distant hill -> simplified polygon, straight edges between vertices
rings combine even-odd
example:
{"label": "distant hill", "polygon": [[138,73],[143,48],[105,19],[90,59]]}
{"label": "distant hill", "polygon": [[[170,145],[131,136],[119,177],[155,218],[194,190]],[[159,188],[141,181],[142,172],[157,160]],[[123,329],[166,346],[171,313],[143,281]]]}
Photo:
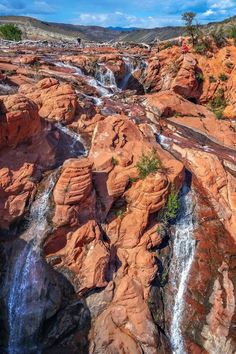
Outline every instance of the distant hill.
{"label": "distant hill", "polygon": [[[120,41],[129,42],[140,42],[149,43],[158,38],[160,40],[166,40],[180,36],[185,34],[185,30],[184,27],[178,26],[166,26],[168,27],[163,27],[151,29],[137,29],[128,33],[122,33],[119,38]],[[219,30],[222,28],[224,32],[228,32],[233,25],[236,25],[236,16],[227,19],[221,22],[214,22],[201,26],[203,30],[204,30],[208,33],[214,30]]]}
{"label": "distant hill", "polygon": [[120,41],[129,42],[138,42],[149,43],[158,38],[160,40],[168,40],[168,39],[177,37],[184,34],[184,28],[182,27],[174,27],[167,26],[169,27],[163,27],[151,29],[137,29],[131,32],[127,33],[122,33],[119,38]]}
{"label": "distant hill", "polygon": [[[9,23],[15,23],[22,31],[24,39],[43,40],[58,40],[60,39],[69,41],[74,40],[78,37],[85,41],[106,42],[114,41],[133,42],[138,42],[149,43],[158,38],[161,40],[167,40],[184,34],[184,27],[176,26],[170,26],[151,29],[142,29],[130,28],[126,29],[121,27],[110,27],[106,28],[98,26],[87,26],[47,22],[38,20],[30,17],[20,16],[0,16],[0,24]],[[202,26],[207,32],[215,29],[219,30],[222,27],[224,31],[228,31],[232,25],[236,25],[236,16],[235,16],[220,22],[215,22]]]}

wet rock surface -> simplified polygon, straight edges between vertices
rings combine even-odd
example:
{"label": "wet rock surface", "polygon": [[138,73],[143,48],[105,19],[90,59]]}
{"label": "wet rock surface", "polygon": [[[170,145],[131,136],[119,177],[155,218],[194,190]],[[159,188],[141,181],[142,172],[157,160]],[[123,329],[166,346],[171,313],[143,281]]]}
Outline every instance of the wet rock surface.
{"label": "wet rock surface", "polygon": [[[236,349],[235,325],[236,281],[235,266],[236,188],[235,71],[236,50],[229,42],[226,47],[217,50],[208,58],[193,52],[183,55],[179,46],[161,50],[136,47],[118,48],[110,47],[78,48],[68,45],[66,51],[60,43],[52,48],[47,43],[25,42],[20,44],[21,53],[11,44],[4,42],[5,49],[0,58],[0,251],[1,267],[0,352],[11,354],[34,353],[37,349],[44,353],[106,353],[159,354],[234,353]],[[222,119],[218,119],[211,101],[220,96],[226,100]],[[223,82],[219,77],[223,67],[229,79]],[[20,315],[18,326],[13,323],[16,314]]]}

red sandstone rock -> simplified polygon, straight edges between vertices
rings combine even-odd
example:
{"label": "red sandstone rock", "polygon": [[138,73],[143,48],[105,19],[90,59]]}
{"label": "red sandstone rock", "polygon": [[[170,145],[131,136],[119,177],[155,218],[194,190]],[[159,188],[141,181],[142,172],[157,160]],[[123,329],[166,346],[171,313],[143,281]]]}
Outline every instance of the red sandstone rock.
{"label": "red sandstone rock", "polygon": [[35,102],[36,102],[39,107],[39,115],[43,118],[50,120],[62,121],[66,123],[70,123],[73,120],[77,106],[77,102],[75,92],[72,87],[68,84],[61,84],[55,79],[47,78],[40,81],[35,85],[30,85],[30,84],[21,86],[19,92],[24,95],[28,97]]}
{"label": "red sandstone rock", "polygon": [[28,140],[37,134],[41,129],[41,125],[36,104],[29,99],[18,94],[17,95],[7,96],[1,99],[1,115],[2,117],[0,125],[0,147],[7,146],[15,146],[19,144]]}

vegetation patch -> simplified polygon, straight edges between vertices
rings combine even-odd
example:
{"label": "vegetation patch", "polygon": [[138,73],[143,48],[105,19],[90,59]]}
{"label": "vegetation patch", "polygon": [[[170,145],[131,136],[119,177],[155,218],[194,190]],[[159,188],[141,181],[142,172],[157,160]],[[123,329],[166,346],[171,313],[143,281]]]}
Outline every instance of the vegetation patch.
{"label": "vegetation patch", "polygon": [[5,24],[0,26],[0,36],[4,39],[6,40],[19,41],[21,40],[22,33],[21,31],[16,25],[12,24]]}
{"label": "vegetation patch", "polygon": [[138,178],[130,177],[129,176],[129,181],[130,183],[134,183],[138,181]]}
{"label": "vegetation patch", "polygon": [[118,160],[114,157],[112,157],[111,161],[113,166],[119,165],[118,164]]}
{"label": "vegetation patch", "polygon": [[215,43],[218,48],[221,48],[226,45],[227,42],[226,39],[224,32],[222,28],[218,29],[220,30],[213,30],[215,31],[211,32],[211,36]]}
{"label": "vegetation patch", "polygon": [[116,217],[120,218],[122,220],[124,218],[126,209],[124,208],[122,208],[116,211]]}
{"label": "vegetation patch", "polygon": [[227,105],[226,99],[225,99],[224,95],[224,91],[223,89],[219,89],[217,92],[216,96],[210,101],[210,107],[212,111],[213,111],[218,119],[223,119],[223,113]]}
{"label": "vegetation patch", "polygon": [[196,78],[199,84],[203,83],[205,79],[202,71],[197,71],[196,74]]}
{"label": "vegetation patch", "polygon": [[231,29],[230,36],[233,40],[235,47],[236,45],[236,26],[233,26]]}
{"label": "vegetation patch", "polygon": [[216,83],[217,81],[217,79],[212,75],[210,76],[209,77],[209,82],[212,83]]}
{"label": "vegetation patch", "polygon": [[173,47],[173,43],[171,41],[167,41],[163,43],[161,43],[160,50],[163,50],[168,49]]}
{"label": "vegetation patch", "polygon": [[195,51],[197,54],[201,54],[202,55],[206,53],[207,49],[204,43],[199,43],[194,46]]}
{"label": "vegetation patch", "polygon": [[228,80],[228,76],[224,73],[222,73],[219,75],[219,79],[223,82],[227,81]]}
{"label": "vegetation patch", "polygon": [[161,167],[161,162],[155,150],[154,149],[149,153],[148,154],[142,153],[140,159],[136,165],[136,167],[138,171],[140,179],[144,179],[149,175],[158,171],[162,166]]}
{"label": "vegetation patch", "polygon": [[40,68],[40,63],[37,59],[33,64],[32,66],[35,71],[38,72]]}
{"label": "vegetation patch", "polygon": [[172,189],[170,193],[169,193],[166,205],[164,211],[164,222],[167,223],[175,219],[176,218],[179,207],[179,204],[178,193],[175,192],[173,188]]}

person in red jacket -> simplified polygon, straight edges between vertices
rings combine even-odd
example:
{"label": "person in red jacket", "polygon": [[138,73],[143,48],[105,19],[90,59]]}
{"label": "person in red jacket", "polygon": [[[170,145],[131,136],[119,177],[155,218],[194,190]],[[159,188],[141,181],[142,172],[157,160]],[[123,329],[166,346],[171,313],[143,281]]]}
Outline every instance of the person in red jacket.
{"label": "person in red jacket", "polygon": [[187,42],[183,42],[182,45],[182,53],[185,54],[189,52],[189,48],[186,43]]}

